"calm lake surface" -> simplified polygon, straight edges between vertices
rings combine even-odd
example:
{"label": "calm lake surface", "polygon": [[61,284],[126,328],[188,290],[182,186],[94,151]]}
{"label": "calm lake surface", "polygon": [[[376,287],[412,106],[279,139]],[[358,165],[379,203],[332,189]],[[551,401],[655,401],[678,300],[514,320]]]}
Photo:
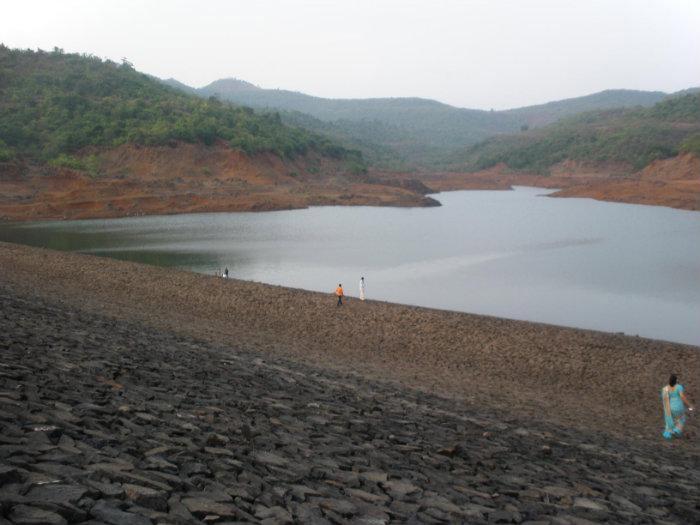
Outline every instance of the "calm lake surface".
{"label": "calm lake surface", "polygon": [[331,293],[340,281],[349,295],[358,295],[358,279],[365,275],[368,298],[630,334],[700,345],[700,213],[657,207],[600,202],[587,199],[558,199],[541,196],[548,190],[520,187],[513,191],[468,191],[437,194],[443,206],[436,208],[319,207],[303,210],[261,213],[202,214],[98,220],[0,224],[0,240],[88,253],[211,274],[227,266],[232,277]]}

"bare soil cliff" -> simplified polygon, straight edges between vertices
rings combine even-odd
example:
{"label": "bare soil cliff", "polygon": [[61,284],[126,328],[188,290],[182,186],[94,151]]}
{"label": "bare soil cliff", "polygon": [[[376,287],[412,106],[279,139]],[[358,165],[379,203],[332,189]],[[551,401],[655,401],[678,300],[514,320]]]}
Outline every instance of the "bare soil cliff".
{"label": "bare soil cliff", "polygon": [[446,172],[423,175],[421,179],[426,185],[435,191],[465,190],[478,189],[488,190],[507,189],[514,185],[521,185],[560,189],[552,197],[576,197],[593,198],[598,200],[663,206],[691,210],[700,210],[700,158],[690,153],[652,162],[641,171],[634,172],[624,164],[591,165],[569,160],[564,161],[554,166],[549,175],[544,175],[515,171],[502,164],[489,169],[471,173],[456,173]]}
{"label": "bare soil cliff", "polygon": [[16,220],[102,218],[140,215],[228,211],[258,211],[301,208],[320,204],[418,206],[435,205],[435,201],[408,187],[392,186],[355,173],[341,161],[311,155],[291,161],[272,155],[249,156],[223,145],[178,144],[171,147],[141,147],[126,145],[99,153],[98,173],[94,175],[66,168],[0,165],[0,219]]}

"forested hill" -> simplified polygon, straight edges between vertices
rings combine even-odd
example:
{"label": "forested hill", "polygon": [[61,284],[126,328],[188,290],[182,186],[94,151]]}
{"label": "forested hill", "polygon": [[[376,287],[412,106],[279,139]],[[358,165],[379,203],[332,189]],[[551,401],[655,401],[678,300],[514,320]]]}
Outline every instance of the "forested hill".
{"label": "forested hill", "polygon": [[237,107],[214,98],[205,99],[165,86],[162,82],[134,70],[128,62],[120,64],[86,55],[66,54],[57,48],[53,52],[16,50],[0,45],[0,161],[50,162],[69,166],[74,160],[72,156],[88,147],[110,148],[129,143],[150,146],[181,143],[199,143],[207,145],[223,143],[251,154],[271,153],[287,159],[312,151],[334,158],[352,157],[361,162],[356,152],[350,152],[327,139],[308,131],[284,125],[277,114],[256,114],[250,108]]}
{"label": "forested hill", "polygon": [[491,137],[545,125],[581,112],[624,107],[650,106],[668,96],[664,93],[627,90],[610,90],[591,95],[505,111],[487,111],[458,108],[432,100],[417,98],[339,99],[327,99],[285,90],[264,89],[245,81],[230,78],[218,80],[204,87],[195,89],[171,79],[165,82],[180,89],[207,97],[213,96],[261,110],[279,111],[285,122],[319,133],[323,133],[349,147],[359,147],[371,162],[384,167],[439,166],[457,150]]}
{"label": "forested hill", "polygon": [[[447,148],[474,142],[494,134],[515,129],[516,123],[511,117],[494,112],[456,108],[433,100],[418,98],[332,99],[316,97],[292,91],[263,89],[238,79],[223,79],[197,90],[199,94],[206,97],[213,96],[240,104],[259,109],[301,112],[326,122],[333,122],[359,138],[364,135],[367,128],[378,127],[374,122],[385,127],[384,134],[378,137],[386,145],[399,146],[407,141],[436,148]],[[345,123],[363,123],[367,125],[354,133]]]}
{"label": "forested hill", "polygon": [[654,160],[669,158],[681,153],[690,152],[700,156],[700,93],[691,91],[691,94],[670,97],[649,108],[624,109],[590,112],[567,118],[542,128],[505,136],[495,137],[463,150],[453,158],[454,169],[472,171],[489,168],[502,163],[513,169],[547,173],[552,166],[564,160],[572,160],[590,164],[614,163],[627,166],[630,171],[640,170]]}
{"label": "forested hill", "polygon": [[607,90],[590,95],[508,110],[503,112],[521,120],[527,127],[537,127],[549,124],[572,115],[589,111],[640,106],[649,107],[661,101],[669,95],[660,91],[643,91],[620,89],[616,90]]}

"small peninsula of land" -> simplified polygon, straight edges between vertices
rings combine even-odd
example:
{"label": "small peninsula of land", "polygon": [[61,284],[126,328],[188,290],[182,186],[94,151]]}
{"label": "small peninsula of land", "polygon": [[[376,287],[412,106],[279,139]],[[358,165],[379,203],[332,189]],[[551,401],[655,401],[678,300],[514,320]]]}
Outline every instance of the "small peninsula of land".
{"label": "small peninsula of land", "polygon": [[[628,166],[611,164],[601,165],[589,165],[580,162],[564,161],[553,166],[550,174],[546,175],[511,169],[506,164],[499,164],[491,168],[469,173],[453,172],[429,173],[419,178],[425,185],[435,191],[476,190],[507,190],[514,186],[530,186],[560,190],[547,195],[554,198],[561,197],[591,198],[602,201],[661,206],[696,211],[700,210],[700,157],[687,153],[672,158],[654,161],[639,171],[631,173]],[[387,179],[391,179],[393,175],[386,175]]]}

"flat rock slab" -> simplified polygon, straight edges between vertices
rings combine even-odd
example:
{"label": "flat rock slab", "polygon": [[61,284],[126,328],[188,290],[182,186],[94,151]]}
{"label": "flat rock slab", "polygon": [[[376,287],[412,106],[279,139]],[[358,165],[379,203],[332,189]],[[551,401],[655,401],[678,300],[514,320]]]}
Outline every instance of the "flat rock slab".
{"label": "flat rock slab", "polygon": [[13,508],[8,517],[10,521],[18,525],[67,525],[67,520],[57,513],[26,505],[18,505]]}
{"label": "flat rock slab", "polygon": [[200,498],[191,498],[187,497],[182,499],[182,502],[189,511],[193,514],[202,517],[209,515],[216,515],[223,518],[236,518],[239,514],[239,510],[236,506],[231,504],[218,502],[212,499]]}
{"label": "flat rock slab", "polygon": [[38,486],[31,489],[26,495],[27,500],[42,502],[43,501],[61,504],[75,504],[88,492],[87,488],[81,485],[48,484]]}
{"label": "flat rock slab", "polygon": [[123,484],[123,489],[127,498],[136,504],[143,507],[159,511],[166,512],[168,508],[167,501],[168,495],[165,491],[160,491],[147,487],[130,484]]}
{"label": "flat rock slab", "polygon": [[289,464],[289,460],[283,457],[278,455],[271,452],[260,452],[255,455],[255,459],[260,463],[266,465],[270,465],[280,467],[284,467]]}
{"label": "flat rock slab", "polygon": [[353,504],[347,500],[333,499],[322,499],[317,502],[320,508],[332,511],[343,516],[351,516],[357,512],[357,507]]}
{"label": "flat rock slab", "polygon": [[108,504],[101,502],[99,502],[93,506],[90,513],[94,518],[110,525],[149,525],[153,522],[148,518],[142,515],[129,512],[125,512]]}

